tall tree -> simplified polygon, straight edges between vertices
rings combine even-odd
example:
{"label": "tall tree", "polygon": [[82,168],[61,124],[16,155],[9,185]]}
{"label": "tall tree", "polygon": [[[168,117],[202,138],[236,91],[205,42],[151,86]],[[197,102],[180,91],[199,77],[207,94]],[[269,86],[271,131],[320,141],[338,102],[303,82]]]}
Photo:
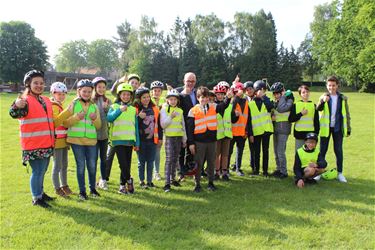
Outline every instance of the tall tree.
{"label": "tall tree", "polygon": [[59,53],[55,56],[56,68],[58,71],[71,72],[78,72],[81,68],[89,66],[87,60],[88,54],[88,50],[89,44],[84,40],[75,40],[77,41],[72,41],[64,43],[59,49]]}
{"label": "tall tree", "polygon": [[100,68],[101,73],[107,74],[108,73],[115,68],[118,64],[118,55],[113,41],[104,39],[99,39],[90,43],[89,47],[88,48],[88,65]]}
{"label": "tall tree", "polygon": [[42,70],[46,69],[48,62],[48,58],[46,46],[39,38],[35,37],[35,30],[27,23],[19,21],[12,21],[10,22],[4,22],[0,23],[0,79],[6,82],[10,81],[13,82],[21,82],[25,73],[31,69],[37,69]]}
{"label": "tall tree", "polygon": [[298,51],[298,55],[300,59],[301,65],[303,71],[305,76],[309,78],[310,81],[314,81],[314,77],[318,74],[319,74],[321,70],[321,66],[318,62],[313,56],[312,51],[312,38],[311,34],[307,34],[305,37],[304,41],[301,42],[300,46],[297,51]]}
{"label": "tall tree", "polygon": [[118,37],[114,37],[115,41],[116,44],[119,51],[120,56],[119,63],[120,69],[125,72],[128,70],[129,66],[129,60],[127,55],[127,51],[129,50],[131,42],[132,33],[136,32],[134,31],[129,22],[125,20],[124,23],[123,23],[118,26],[117,27],[117,31]]}

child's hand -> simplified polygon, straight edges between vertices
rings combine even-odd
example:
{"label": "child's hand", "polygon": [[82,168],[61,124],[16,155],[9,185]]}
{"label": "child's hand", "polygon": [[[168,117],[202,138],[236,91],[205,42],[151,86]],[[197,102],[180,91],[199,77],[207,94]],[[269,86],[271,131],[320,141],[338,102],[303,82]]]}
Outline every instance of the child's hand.
{"label": "child's hand", "polygon": [[235,110],[235,113],[236,117],[239,117],[241,113],[239,112],[241,111]]}
{"label": "child's hand", "polygon": [[318,165],[316,163],[312,163],[312,162],[308,164],[308,167],[314,168],[316,170],[317,167],[318,169]]}
{"label": "child's hand", "polygon": [[229,89],[226,94],[227,98],[232,98],[234,95],[233,90],[231,89]]}
{"label": "child's hand", "polygon": [[301,112],[301,113],[303,116],[307,114],[308,112],[308,110],[304,108],[303,108]]}
{"label": "child's hand", "polygon": [[303,179],[299,179],[301,180],[298,180],[297,185],[298,188],[303,188],[304,187],[304,183]]}
{"label": "child's hand", "polygon": [[138,115],[141,119],[144,119],[146,117],[146,113],[142,110]]}
{"label": "child's hand", "polygon": [[172,118],[176,117],[179,113],[175,111],[174,110],[171,114],[171,118]]}
{"label": "child's hand", "polygon": [[22,98],[21,94],[19,94],[15,102],[16,107],[20,109],[24,108],[25,107],[27,103],[25,99],[23,98]]}
{"label": "child's hand", "polygon": [[249,139],[250,143],[254,143],[254,136],[249,136]]}
{"label": "child's hand", "polygon": [[96,120],[97,116],[97,114],[95,113],[91,113],[89,116],[92,121]]}
{"label": "child's hand", "polygon": [[76,114],[79,119],[79,120],[83,120],[85,116],[85,113],[82,111]]}
{"label": "child's hand", "polygon": [[195,155],[195,145],[193,144],[189,146],[189,149],[192,155]]}
{"label": "child's hand", "polygon": [[257,91],[257,95],[256,93],[257,97],[262,98],[263,98],[263,97],[265,94],[266,93],[262,90],[264,89]]}
{"label": "child's hand", "polygon": [[328,102],[330,98],[328,95],[324,95],[322,99],[323,101],[324,102]]}
{"label": "child's hand", "polygon": [[108,99],[104,102],[103,103],[103,108],[106,109],[108,108],[109,104],[109,100]]}
{"label": "child's hand", "polygon": [[134,151],[139,151],[139,147],[135,146],[133,147]]}
{"label": "child's hand", "polygon": [[186,148],[187,145],[186,142],[183,142],[182,145],[183,148]]}
{"label": "child's hand", "polygon": [[159,140],[158,143],[158,147],[162,147],[163,143],[163,140]]}
{"label": "child's hand", "polygon": [[272,121],[276,121],[276,115],[272,114],[271,117]]}
{"label": "child's hand", "polygon": [[74,103],[73,102],[69,104],[68,108],[67,108],[70,113],[73,114],[74,112]]}
{"label": "child's hand", "polygon": [[121,105],[120,108],[121,112],[125,112],[127,109],[127,105]]}

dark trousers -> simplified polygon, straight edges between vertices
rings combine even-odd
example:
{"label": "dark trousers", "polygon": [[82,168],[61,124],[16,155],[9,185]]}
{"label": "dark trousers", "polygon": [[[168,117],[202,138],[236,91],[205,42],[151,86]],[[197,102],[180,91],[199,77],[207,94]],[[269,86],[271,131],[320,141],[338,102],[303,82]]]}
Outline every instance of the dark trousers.
{"label": "dark trousers", "polygon": [[337,170],[338,172],[342,173],[343,169],[343,136],[342,131],[336,132],[334,132],[334,128],[330,128],[329,136],[327,137],[320,137],[320,154],[321,152],[323,158],[325,159],[326,154],[328,150],[330,138],[332,134],[334,145],[334,152],[336,156],[336,160]]}
{"label": "dark trousers", "polygon": [[98,154],[96,160],[96,164],[98,160],[98,158],[100,158],[100,167],[101,179],[105,180],[104,179],[106,176],[106,163],[107,153],[108,143],[108,139],[104,139],[106,140],[98,140],[97,143],[97,150]]}
{"label": "dark trousers", "polygon": [[255,169],[255,149],[254,144],[253,142],[252,144],[248,138],[248,142],[250,153],[250,165],[254,173]]}
{"label": "dark trousers", "polygon": [[121,172],[120,175],[120,184],[124,186],[126,182],[130,180],[131,162],[133,147],[131,146],[127,146],[120,145],[113,147],[119,162]]}
{"label": "dark trousers", "polygon": [[185,148],[181,147],[180,153],[179,156],[179,167],[178,172],[181,177],[182,175],[182,167],[188,163],[194,161],[194,157],[191,153],[188,146]]}
{"label": "dark trousers", "polygon": [[255,173],[259,173],[260,165],[260,155],[261,149],[262,147],[263,155],[262,162],[263,174],[268,174],[269,151],[269,148],[270,134],[266,133],[268,134],[258,135],[260,136],[254,136],[254,169]]}
{"label": "dark trousers", "polygon": [[240,170],[241,168],[243,152],[245,144],[246,138],[245,138],[242,136],[233,136],[233,137],[230,143],[229,153],[228,166],[228,170],[229,168],[229,167],[231,156],[233,152],[234,146],[235,143],[236,145],[236,158],[235,156],[236,171]]}
{"label": "dark trousers", "polygon": [[114,147],[109,144],[108,147],[106,159],[106,166],[105,177],[102,177],[103,180],[109,181],[109,179],[113,162],[116,151],[115,151]]}

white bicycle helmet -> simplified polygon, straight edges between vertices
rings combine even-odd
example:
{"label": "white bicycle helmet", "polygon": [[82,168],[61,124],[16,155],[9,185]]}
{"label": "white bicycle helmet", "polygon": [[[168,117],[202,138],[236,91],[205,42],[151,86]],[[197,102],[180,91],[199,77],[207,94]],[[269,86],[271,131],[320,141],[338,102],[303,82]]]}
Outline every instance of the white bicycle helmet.
{"label": "white bicycle helmet", "polygon": [[50,91],[53,95],[53,93],[67,93],[68,91],[68,90],[65,84],[61,82],[55,82],[51,85],[50,90]]}
{"label": "white bicycle helmet", "polygon": [[150,86],[150,89],[159,88],[163,89],[164,88],[164,84],[162,82],[158,81],[153,81]]}

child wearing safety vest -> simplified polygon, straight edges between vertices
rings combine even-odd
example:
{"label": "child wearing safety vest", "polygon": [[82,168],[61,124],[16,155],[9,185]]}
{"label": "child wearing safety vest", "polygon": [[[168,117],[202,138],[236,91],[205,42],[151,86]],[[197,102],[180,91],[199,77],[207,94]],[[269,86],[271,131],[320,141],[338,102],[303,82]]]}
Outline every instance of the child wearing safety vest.
{"label": "child wearing safety vest", "polygon": [[97,152],[96,163],[100,156],[100,178],[97,184],[98,187],[104,190],[108,189],[107,183],[107,179],[106,158],[108,147],[108,124],[106,119],[109,108],[112,103],[105,95],[107,82],[105,78],[101,77],[95,77],[93,80],[94,88],[93,97],[93,101],[97,106],[100,113],[101,123],[101,128],[97,130]]}
{"label": "child wearing safety vest", "polygon": [[186,135],[185,124],[183,114],[183,110],[178,106],[179,102],[179,92],[174,89],[167,92],[167,103],[163,104],[162,108],[160,112],[160,122],[161,126],[164,130],[165,140],[165,150],[166,154],[165,167],[165,182],[164,191],[168,193],[171,189],[171,184],[174,186],[180,186],[179,182],[175,180],[177,167],[179,163],[179,157],[181,146],[186,148],[186,143],[187,139]]}
{"label": "child wearing safety vest", "polygon": [[69,145],[66,143],[67,133],[67,128],[63,126],[63,119],[67,119],[69,117],[63,117],[60,115],[63,111],[63,102],[65,101],[66,95],[68,91],[66,85],[61,82],[56,82],[51,85],[50,90],[52,96],[51,100],[53,112],[53,116],[55,125],[55,146],[53,159],[52,180],[56,193],[62,197],[69,196],[72,192],[68,185],[67,180],[68,154]]}
{"label": "child wearing safety vest", "polygon": [[230,144],[228,164],[229,166],[231,156],[234,148],[234,144],[236,144],[236,152],[235,165],[233,170],[235,170],[238,176],[245,176],[241,168],[243,152],[245,144],[246,139],[250,133],[250,120],[249,103],[244,93],[244,85],[240,82],[236,82],[231,88],[235,94],[235,97],[232,104],[233,106],[233,110],[231,119],[232,125],[232,133],[233,137]]}
{"label": "child wearing safety vest", "polygon": [[85,168],[87,167],[88,172],[90,193],[93,198],[101,195],[96,190],[96,161],[97,151],[96,147],[97,141],[97,131],[101,126],[101,120],[98,108],[91,98],[94,86],[92,82],[86,78],[77,82],[77,97],[73,102],[73,115],[64,122],[64,126],[68,127],[67,142],[71,145],[77,166],[77,179],[80,191],[79,196],[79,200],[87,200],[88,198],[85,185]]}
{"label": "child wearing safety vest", "polygon": [[[216,159],[215,166],[216,170],[215,177],[216,180],[220,179],[221,174],[223,181],[229,181],[228,166],[229,148],[231,139],[233,138],[232,133],[231,115],[232,109],[232,105],[230,104],[225,110],[222,116],[219,112],[217,115],[217,131],[216,154]],[[224,103],[223,102],[228,89],[222,85],[216,85],[214,88],[214,92],[216,96],[216,104]]]}
{"label": "child wearing safety vest", "polygon": [[274,129],[273,141],[275,158],[276,164],[276,169],[271,176],[282,179],[288,177],[287,166],[286,150],[287,142],[289,135],[291,131],[291,124],[288,120],[293,103],[294,99],[292,95],[285,95],[285,90],[284,86],[281,82],[277,82],[272,85],[270,90],[273,94],[275,100],[274,103],[274,108],[272,114],[272,118]]}
{"label": "child wearing safety vest", "polygon": [[217,128],[217,113],[223,115],[230,102],[230,98],[233,96],[232,91],[229,91],[226,98],[223,103],[218,104],[214,103],[209,103],[209,90],[205,87],[199,87],[196,93],[199,103],[189,110],[187,124],[187,133],[189,149],[198,165],[198,169],[195,176],[195,185],[194,192],[200,192],[201,190],[200,180],[201,176],[201,170],[203,167],[205,159],[207,161],[208,189],[211,191],[215,191],[214,180],[215,163]]}
{"label": "child wearing safety vest", "polygon": [[25,90],[22,96],[19,96],[11,106],[9,113],[11,117],[19,120],[20,128],[20,135],[22,151],[22,159],[24,166],[28,161],[32,170],[30,178],[30,186],[32,197],[32,204],[36,206],[47,208],[51,206],[46,202],[55,199],[44,193],[44,177],[49,164],[50,158],[53,154],[54,146],[55,142],[52,106],[50,101],[47,97],[42,96],[44,89],[44,72],[36,70],[31,70],[24,75],[24,82]]}
{"label": "child wearing safety vest", "polygon": [[[161,97],[164,86],[163,82],[158,81],[153,81],[150,86],[151,91],[151,99],[154,104],[159,108],[159,112],[164,102],[165,104],[165,100],[162,96]],[[163,144],[158,144],[156,148],[155,158],[154,165],[154,179],[158,181],[162,179],[159,172],[160,168],[160,153],[162,145]]]}
{"label": "child wearing safety vest", "polygon": [[[248,102],[248,103],[252,101],[254,99],[255,93],[253,86],[255,84],[251,81],[248,81],[244,83],[246,98]],[[254,165],[255,167],[254,160],[255,162],[254,155],[254,145],[248,138],[248,143],[250,154],[250,160],[249,160],[252,171],[253,173],[254,171]]]}
{"label": "child wearing safety vest", "polygon": [[[141,188],[146,189],[149,187],[154,187],[152,180],[152,173],[156,150],[157,145],[162,143],[163,134],[160,125],[159,110],[151,100],[149,88],[141,87],[135,91],[136,98],[134,104],[137,111],[140,142],[139,150],[137,151],[138,159],[138,170]],[[145,168],[147,164],[147,177],[146,175],[147,184],[144,182],[145,178]]]}
{"label": "child wearing safety vest", "polygon": [[309,87],[303,84],[298,88],[298,92],[301,98],[301,100],[295,102],[291,109],[289,118],[289,122],[294,122],[295,150],[298,150],[304,144],[304,140],[308,132],[309,133],[314,133],[319,134],[319,128],[320,130],[319,121],[319,115],[317,109],[316,111],[316,106],[313,102],[309,100],[310,92]]}
{"label": "child wearing safety vest", "polygon": [[133,94],[133,90],[131,85],[127,83],[122,83],[117,88],[117,97],[114,104],[110,108],[107,118],[110,123],[110,128],[109,132],[110,144],[117,156],[121,171],[120,178],[120,187],[118,192],[121,194],[134,193],[134,187],[133,180],[131,177],[131,162],[133,147],[138,148],[139,146],[138,119],[137,121],[136,109],[131,104]]}
{"label": "child wearing safety vest", "polygon": [[297,150],[295,154],[294,170],[295,176],[295,183],[298,188],[303,188],[306,183],[311,184],[315,184],[316,180],[313,178],[324,172],[327,164],[323,156],[316,147],[317,146],[318,138],[317,134],[313,133],[308,133],[305,138],[304,145]]}
{"label": "child wearing safety vest", "polygon": [[320,148],[321,153],[324,159],[328,150],[330,136],[332,135],[334,146],[334,150],[336,157],[336,162],[338,174],[337,179],[341,182],[346,183],[347,181],[343,174],[343,138],[350,136],[351,132],[349,107],[348,104],[348,98],[338,91],[339,85],[339,80],[334,76],[332,76],[327,79],[326,85],[328,92],[322,95],[316,109],[321,112],[320,121],[320,139],[321,137]]}
{"label": "child wearing safety vest", "polygon": [[263,155],[262,160],[263,176],[268,177],[269,147],[270,136],[274,132],[270,113],[273,107],[273,105],[270,100],[266,95],[266,83],[261,80],[257,80],[254,84],[255,97],[254,97],[253,101],[249,102],[250,114],[251,133],[249,139],[251,143],[254,143],[254,171],[251,175],[259,175],[260,165],[260,153],[262,148]]}
{"label": "child wearing safety vest", "polygon": [[[140,76],[136,74],[128,74],[130,75],[125,75],[119,79],[115,81],[110,90],[112,95],[116,98],[117,98],[117,90],[118,86],[122,83],[127,83],[131,84],[132,87],[134,92],[139,88],[141,84],[140,81]],[[108,146],[106,161],[106,177],[105,179],[107,183],[109,180],[110,175],[112,167],[113,160],[115,155],[115,151],[111,146],[109,143]]]}

